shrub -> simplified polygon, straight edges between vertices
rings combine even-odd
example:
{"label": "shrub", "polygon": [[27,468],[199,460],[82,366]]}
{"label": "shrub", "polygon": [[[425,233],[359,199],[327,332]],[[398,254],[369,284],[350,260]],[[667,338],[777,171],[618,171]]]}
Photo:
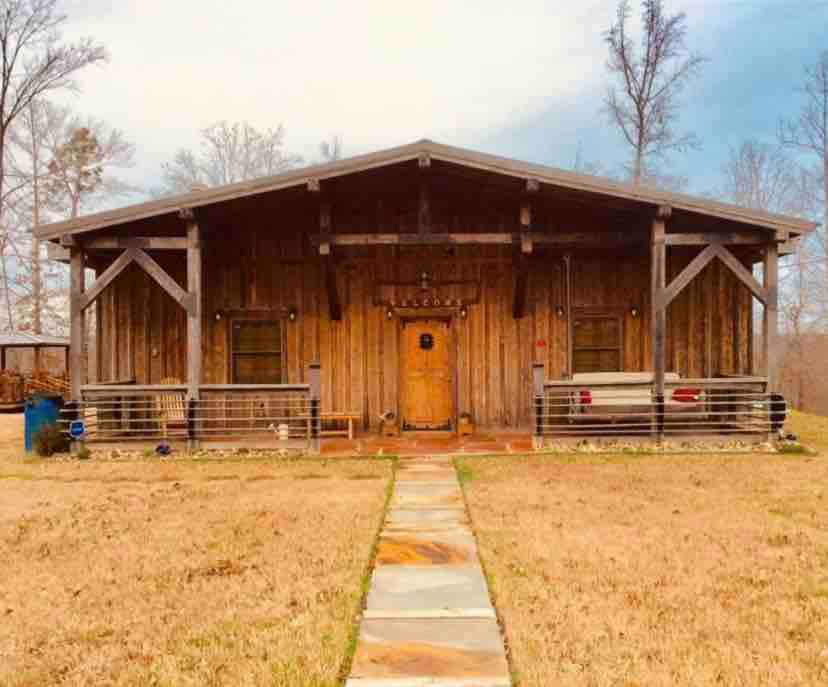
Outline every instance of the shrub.
{"label": "shrub", "polygon": [[79,460],[89,460],[91,457],[91,452],[86,444],[81,444],[77,450],[75,456]]}
{"label": "shrub", "polygon": [[34,450],[40,457],[48,457],[58,453],[68,452],[70,444],[69,438],[58,425],[54,423],[43,425],[32,437]]}

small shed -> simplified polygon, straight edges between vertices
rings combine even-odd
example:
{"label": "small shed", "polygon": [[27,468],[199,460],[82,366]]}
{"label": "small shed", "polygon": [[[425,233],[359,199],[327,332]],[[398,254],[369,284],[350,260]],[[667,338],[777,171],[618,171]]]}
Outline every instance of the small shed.
{"label": "small shed", "polygon": [[63,393],[68,390],[68,365],[70,341],[66,338],[22,332],[0,334],[0,405],[5,409],[16,409],[22,407],[26,396],[35,391],[47,391]]}

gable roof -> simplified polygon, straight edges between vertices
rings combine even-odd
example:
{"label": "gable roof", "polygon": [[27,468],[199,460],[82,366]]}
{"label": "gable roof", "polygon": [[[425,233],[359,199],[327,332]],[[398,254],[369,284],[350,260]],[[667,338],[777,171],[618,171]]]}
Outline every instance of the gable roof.
{"label": "gable roof", "polygon": [[542,184],[634,201],[655,206],[664,205],[694,213],[743,223],[768,230],[784,230],[799,234],[813,230],[817,224],[802,219],[763,212],[704,198],[663,191],[532,163],[525,162],[438,143],[425,139],[414,143],[339,160],[329,163],[300,168],[272,176],[200,190],[41,226],[34,231],[40,239],[56,239],[61,236],[79,234],[173,213],[306,184],[311,180],[322,180],[415,159],[424,153],[438,160],[507,176],[536,179]]}

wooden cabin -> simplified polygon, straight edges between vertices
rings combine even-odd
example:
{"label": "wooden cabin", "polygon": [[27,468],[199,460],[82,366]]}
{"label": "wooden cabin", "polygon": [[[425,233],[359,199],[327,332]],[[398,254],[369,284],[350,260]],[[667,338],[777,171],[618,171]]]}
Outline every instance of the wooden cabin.
{"label": "wooden cabin", "polygon": [[[779,259],[813,224],[694,197],[672,194],[425,141],[243,183],[193,192],[41,227],[36,233],[67,253],[71,264],[72,397],[101,410],[133,398],[134,436],[157,436],[149,416],[155,394],[178,394],[182,435],[194,441],[212,416],[215,436],[232,434],[222,417],[277,434],[279,425],[316,434],[316,416],[353,415],[357,433],[379,433],[384,418],[402,431],[454,431],[461,415],[483,429],[537,431],[536,401],[548,385],[568,387],[579,373],[649,371],[653,400],[663,397],[670,371],[695,384],[744,380],[775,391]],[[97,359],[84,371],[81,351],[84,311],[95,308]],[[755,346],[753,298],[764,306],[762,346]],[[279,411],[255,399],[286,394]],[[112,426],[130,426],[123,406]],[[762,282],[752,275],[756,264],[764,265]]]}

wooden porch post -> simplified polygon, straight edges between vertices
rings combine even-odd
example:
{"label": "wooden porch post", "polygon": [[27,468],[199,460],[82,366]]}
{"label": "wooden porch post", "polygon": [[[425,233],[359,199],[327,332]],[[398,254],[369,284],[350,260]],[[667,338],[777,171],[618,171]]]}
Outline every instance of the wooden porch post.
{"label": "wooden porch post", "polygon": [[544,403],[544,363],[534,363],[532,369],[533,391],[534,423],[533,440],[533,448],[538,449],[543,448],[543,425]]}
{"label": "wooden porch post", "polygon": [[70,246],[70,337],[69,368],[71,400],[76,402],[81,400],[81,389],[85,375],[84,362],[84,312],[82,307],[81,300],[85,287],[85,264],[83,251],[80,246]]}
{"label": "wooden porch post", "polygon": [[191,297],[191,307],[187,312],[188,334],[187,376],[188,394],[188,449],[199,449],[199,442],[193,431],[195,427],[193,414],[199,398],[202,373],[202,251],[199,225],[191,213],[186,219],[187,237],[187,269],[188,291]]}
{"label": "wooden porch post", "polygon": [[651,325],[652,365],[654,376],[654,396],[656,420],[654,430],[655,437],[659,441],[663,440],[664,407],[665,359],[666,308],[664,296],[666,285],[666,220],[671,216],[671,207],[663,206],[658,209],[652,225],[651,252],[651,306],[652,310]]}
{"label": "wooden porch post", "polygon": [[[0,370],[6,370],[6,347],[0,347]],[[68,359],[66,364],[68,365]],[[68,366],[67,368],[68,371]]]}
{"label": "wooden porch post", "polygon": [[35,346],[33,350],[33,372],[35,376],[39,375],[42,370],[42,348],[39,346]]}
{"label": "wooden porch post", "polygon": [[320,443],[321,425],[320,418],[321,396],[321,365],[317,362],[309,364],[308,375],[308,382],[310,389],[310,408],[309,447],[312,453],[317,454],[320,452]]}
{"label": "wooden porch post", "polygon": [[763,284],[766,290],[767,300],[763,313],[763,348],[769,392],[778,392],[778,359],[779,355],[778,336],[778,246],[774,241],[766,246],[764,254]]}

